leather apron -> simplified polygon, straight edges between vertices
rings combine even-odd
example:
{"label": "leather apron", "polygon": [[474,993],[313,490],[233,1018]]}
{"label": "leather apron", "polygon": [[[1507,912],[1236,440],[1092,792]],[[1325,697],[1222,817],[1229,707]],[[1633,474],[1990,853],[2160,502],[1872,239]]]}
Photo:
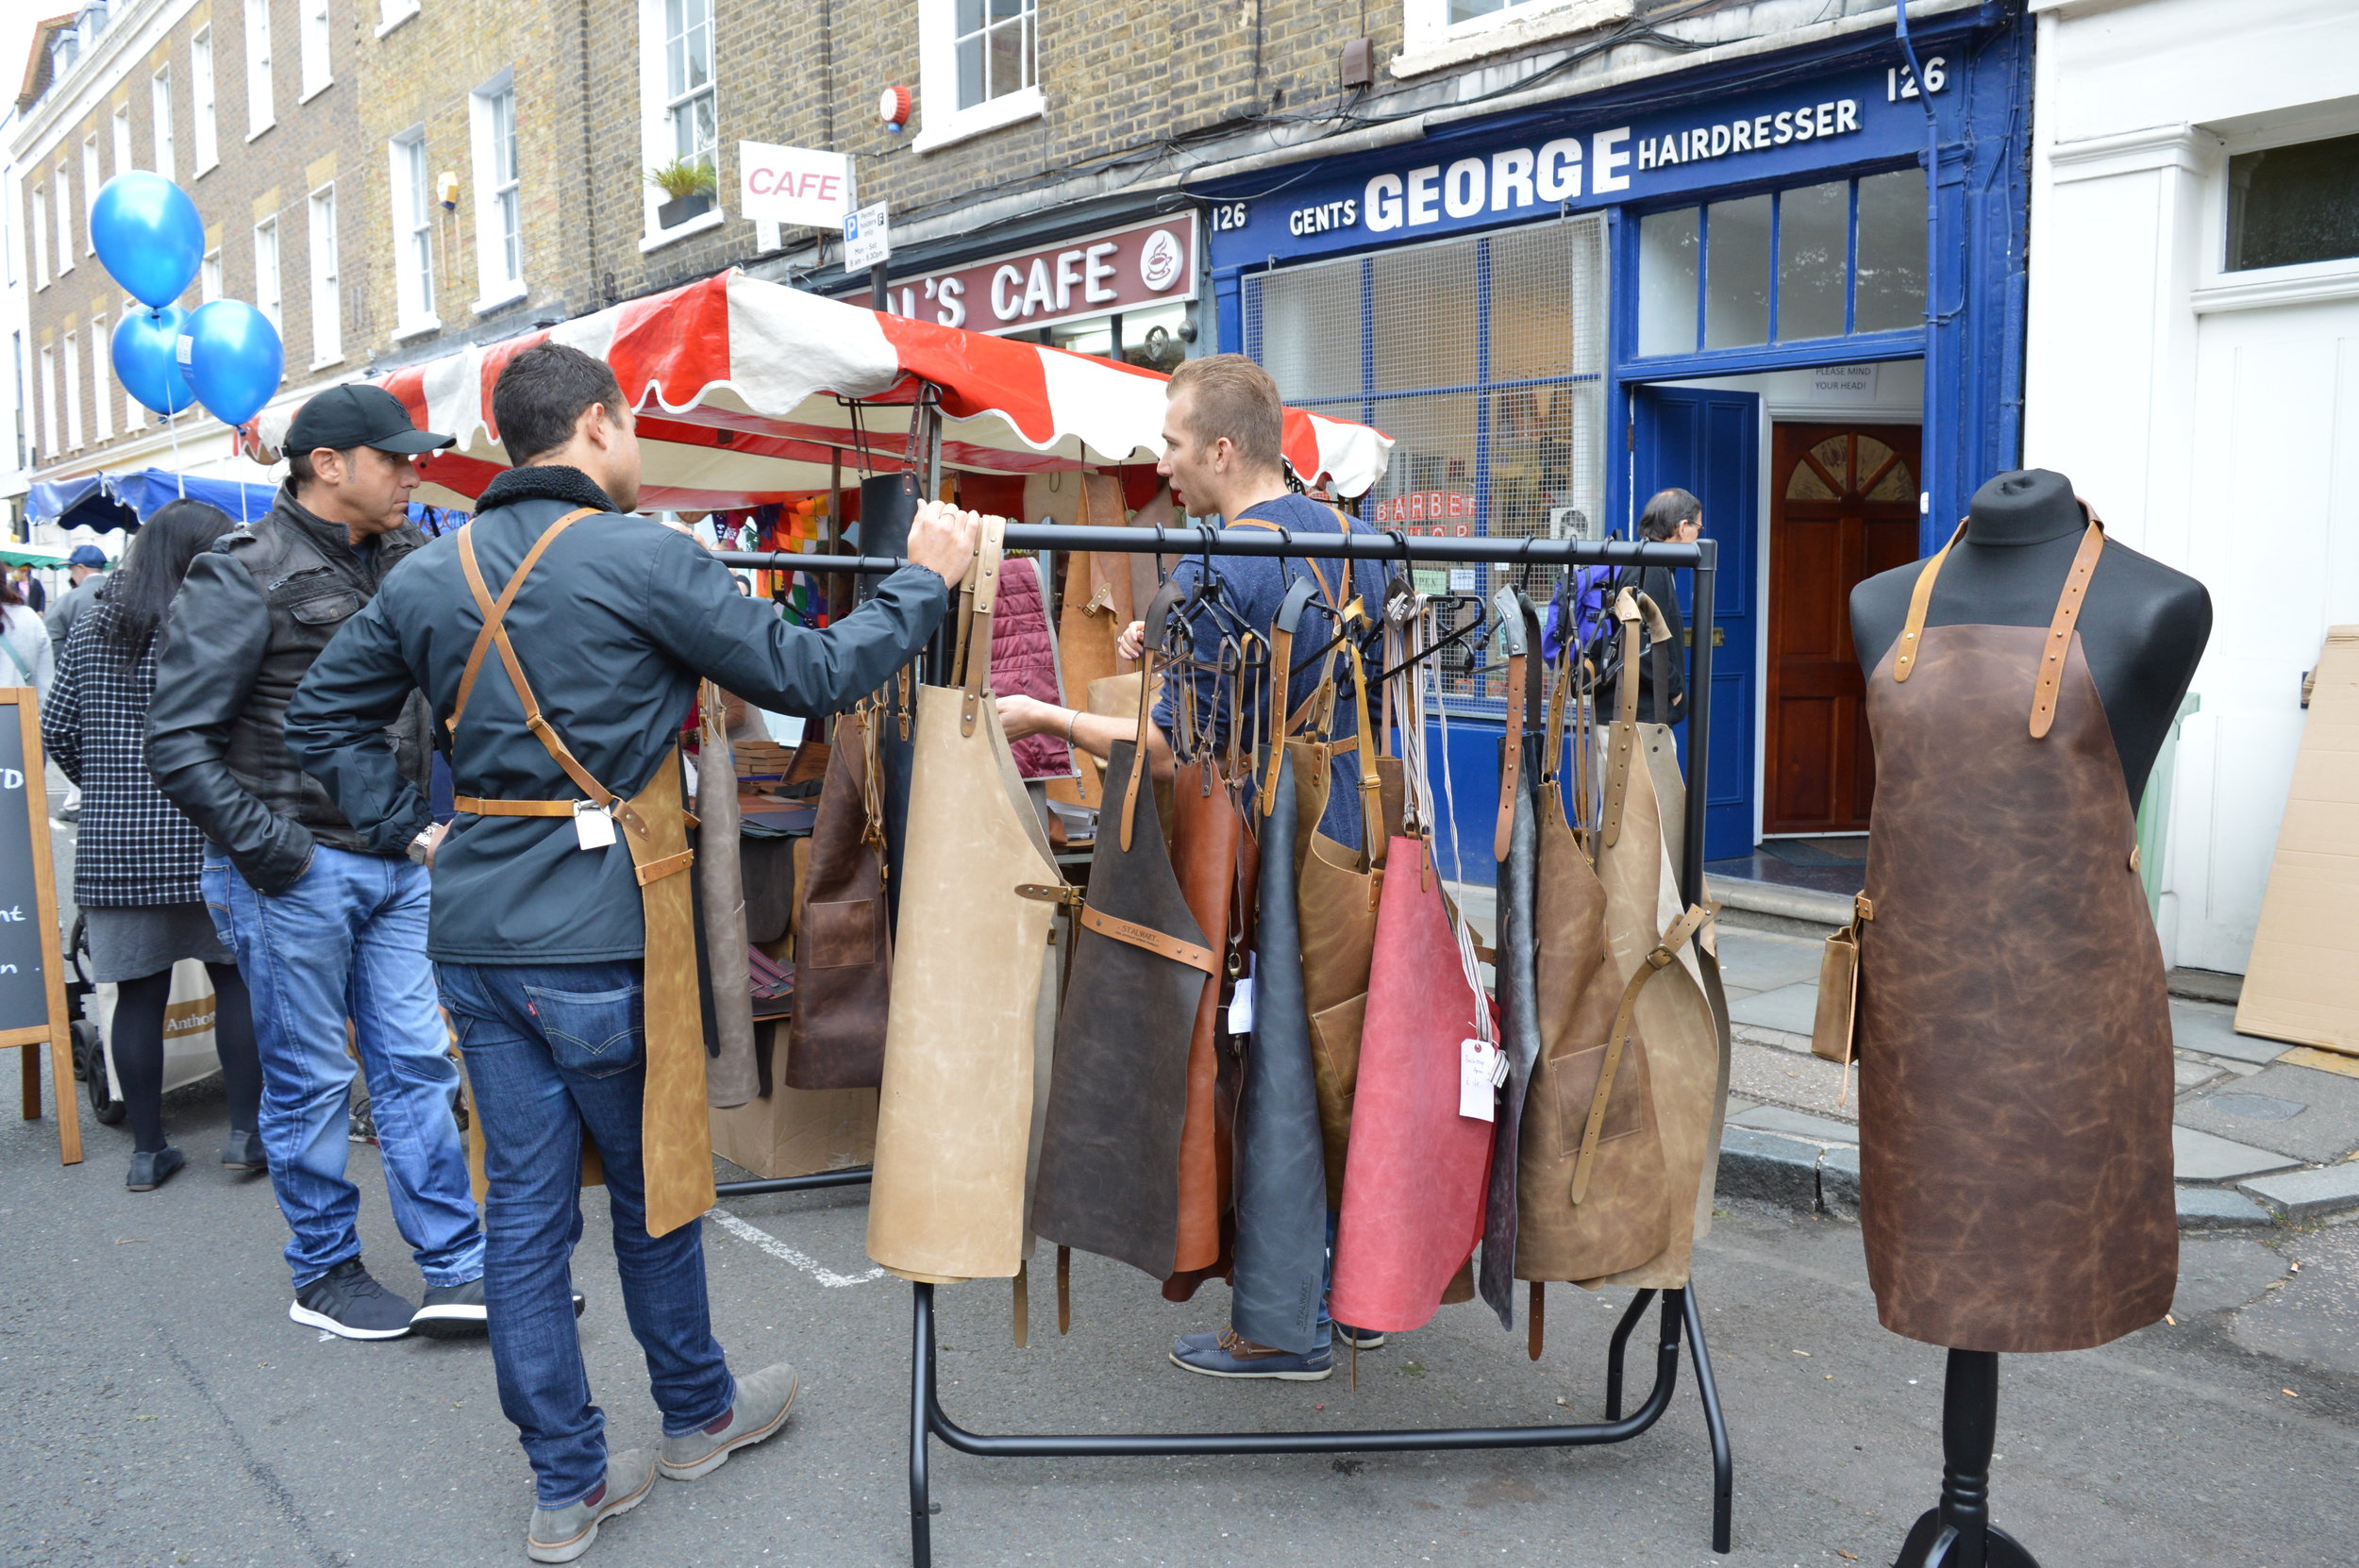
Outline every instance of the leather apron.
{"label": "leather apron", "polygon": [[1025,1181],[1033,1118],[1036,1022],[1049,930],[1063,887],[1005,740],[989,690],[990,628],[1005,524],[988,517],[962,596],[962,679],[958,686],[919,688],[906,854],[900,862],[899,961],[893,972],[867,1232],[870,1258],[903,1277],[933,1283],[1017,1275],[1024,1251]]}
{"label": "leather apron", "polygon": [[[1562,782],[1556,777],[1568,708],[1573,710],[1576,802],[1584,820],[1590,815],[1588,692],[1572,679],[1576,655],[1568,643],[1553,684],[1542,781],[1536,893],[1538,1015],[1542,1047],[1525,1113],[1520,1155],[1516,1276],[1531,1281],[1588,1279],[1644,1263],[1661,1252],[1668,1239],[1672,1209],[1643,1037],[1635,1026],[1636,1004],[1658,967],[1649,962],[1626,979],[1617,972],[1606,935],[1607,894],[1588,856],[1587,838],[1565,818]],[[1636,624],[1630,623],[1624,639],[1626,670]],[[1637,682],[1624,680],[1633,703]]]}
{"label": "leather apron", "polygon": [[504,626],[504,616],[542,555],[574,522],[597,513],[585,507],[553,521],[530,548],[494,601],[477,565],[472,531],[460,530],[458,550],[466,580],[484,620],[467,661],[447,726],[454,737],[488,650],[495,648],[522,706],[527,727],[583,794],[582,800],[510,800],[456,795],[455,809],[479,815],[577,817],[589,809],[603,811],[620,830],[641,889],[644,930],[644,1072],[641,1150],[647,1234],[660,1237],[697,1218],[715,1203],[696,941],[680,753],[677,743],[638,793],[624,801],[592,776],[545,721]]}
{"label": "leather apron", "polygon": [[[1035,1230],[1047,1241],[1123,1260],[1162,1280],[1171,1274],[1177,1255],[1181,1138],[1188,1105],[1190,1046],[1203,993],[1218,973],[1214,953],[1181,892],[1146,781],[1150,757],[1143,741],[1114,743],[1105,773],[1107,807],[1101,813],[1086,897],[1079,901],[1070,973],[1060,1015],[1033,1211]],[[1165,587],[1146,616],[1146,677],[1139,682],[1138,735],[1146,730],[1154,653],[1178,588]]]}
{"label": "leather apron", "polygon": [[761,1088],[746,958],[748,943],[737,776],[718,686],[707,680],[699,685],[700,746],[697,773],[698,859],[694,868],[710,983],[706,995],[707,1027],[712,1045],[708,1071],[708,1102],[715,1109],[742,1105],[757,1097]]}
{"label": "leather apron", "polygon": [[[1723,1009],[1715,1004],[1716,966],[1711,954],[1716,934],[1707,908],[1681,909],[1678,875],[1667,854],[1664,824],[1683,815],[1684,792],[1676,783],[1666,785],[1649,755],[1671,746],[1667,726],[1637,722],[1635,680],[1624,680],[1628,699],[1620,704],[1607,739],[1605,791],[1595,867],[1606,893],[1605,926],[1615,981],[1626,990],[1643,969],[1656,971],[1639,991],[1631,1016],[1636,1037],[1645,1043],[1651,1108],[1670,1206],[1667,1232],[1659,1252],[1641,1262],[1581,1283],[1614,1283],[1651,1289],[1675,1289],[1686,1284],[1694,1241],[1708,1231],[1725,1106],[1730,1042]],[[1622,629],[1626,660],[1634,658],[1635,629],[1642,618],[1651,623],[1657,646],[1668,645],[1667,626],[1649,599],[1627,590],[1617,596],[1614,613]]]}
{"label": "leather apron", "polygon": [[828,767],[813,824],[797,926],[795,993],[789,1026],[784,1082],[797,1090],[875,1088],[880,1083],[892,972],[893,939],[885,891],[884,818],[878,749],[879,730],[894,721],[880,702],[862,702],[855,711],[838,716],[831,733]]}
{"label": "leather apron", "polygon": [[1895,1333],[1950,1348],[1997,1352],[2065,1351],[2100,1345],[2163,1317],[2174,1296],[2178,1245],[2172,1159],[2173,1055],[2165,966],[2135,866],[2135,823],[2109,724],[2074,626],[2104,539],[2093,518],[2049,627],[1923,625],[1947,546],[1919,575],[1903,635],[1867,683],[1877,776],[1860,976],[1862,1222],[1881,1322]]}

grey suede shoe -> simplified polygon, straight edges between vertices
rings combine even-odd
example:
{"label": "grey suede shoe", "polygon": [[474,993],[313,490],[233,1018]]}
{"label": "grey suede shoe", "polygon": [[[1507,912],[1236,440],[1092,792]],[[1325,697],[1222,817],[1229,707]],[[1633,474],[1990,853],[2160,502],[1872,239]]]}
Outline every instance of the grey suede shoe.
{"label": "grey suede shoe", "polygon": [[799,1374],[787,1362],[778,1362],[739,1380],[734,1406],[720,1421],[678,1436],[666,1435],[661,1440],[659,1465],[664,1476],[678,1480],[694,1480],[718,1468],[736,1449],[763,1442],[784,1426],[799,1389]]}
{"label": "grey suede shoe", "polygon": [[535,1508],[526,1542],[530,1560],[544,1563],[566,1563],[582,1556],[595,1540],[602,1521],[635,1508],[647,1496],[655,1478],[654,1456],[646,1449],[635,1449],[609,1453],[605,1476],[600,1486],[582,1499],[560,1509]]}

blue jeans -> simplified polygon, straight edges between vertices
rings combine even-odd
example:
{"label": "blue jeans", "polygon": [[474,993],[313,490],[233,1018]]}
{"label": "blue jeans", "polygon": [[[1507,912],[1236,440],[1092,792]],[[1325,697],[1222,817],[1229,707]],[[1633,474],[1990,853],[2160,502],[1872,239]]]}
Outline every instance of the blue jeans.
{"label": "blue jeans", "polygon": [[442,993],[460,1038],[486,1143],[489,1330],[501,1402],[534,1468],[540,1506],[566,1507],[600,1484],[605,1473],[604,1415],[592,1401],[571,1303],[570,1257],[582,1230],[578,1186],[584,1129],[601,1156],[625,1309],[644,1356],[666,1435],[679,1435],[722,1418],[735,1403],[735,1384],[711,1326],[699,1220],[655,1239],[646,1232],[641,1121],[644,1080],[642,965],[637,960],[532,965],[437,964]]}
{"label": "blue jeans", "polygon": [[259,1128],[277,1201],[293,1233],[285,1254],[297,1289],[361,1252],[356,1226],[360,1192],[346,1177],[349,1087],[356,1068],[347,1051],[346,1019],[367,1084],[393,1213],[429,1288],[464,1283],[481,1275],[484,1252],[463,1148],[451,1109],[458,1077],[425,954],[428,902],[428,873],[410,861],[318,846],[298,882],[283,895],[262,895],[243,878],[220,851],[209,845],[201,875],[204,897],[248,985],[263,1084]]}

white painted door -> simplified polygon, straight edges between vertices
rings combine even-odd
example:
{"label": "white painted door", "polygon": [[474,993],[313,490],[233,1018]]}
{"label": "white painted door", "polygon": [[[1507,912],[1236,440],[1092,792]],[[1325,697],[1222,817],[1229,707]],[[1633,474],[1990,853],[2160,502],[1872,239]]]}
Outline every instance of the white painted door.
{"label": "white painted door", "polygon": [[2330,625],[2359,622],[2359,299],[2207,314],[2200,325],[2196,416],[2191,466],[2190,568],[2211,589],[2217,624],[2194,686],[2202,707],[2183,732],[2171,834],[2171,875],[2161,925],[2166,950],[2179,965],[2241,974],[2246,968],[2302,728],[2298,691]]}

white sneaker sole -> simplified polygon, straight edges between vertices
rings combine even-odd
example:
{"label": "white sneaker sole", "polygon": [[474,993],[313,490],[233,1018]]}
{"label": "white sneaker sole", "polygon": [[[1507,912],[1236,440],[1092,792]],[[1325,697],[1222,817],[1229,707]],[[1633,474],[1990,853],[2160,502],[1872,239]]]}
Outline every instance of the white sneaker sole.
{"label": "white sneaker sole", "polygon": [[1172,1353],[1169,1358],[1174,1365],[1196,1375],[1234,1380],[1267,1380],[1317,1381],[1326,1380],[1333,1376],[1334,1369],[1332,1364],[1322,1370],[1268,1372],[1225,1371],[1196,1365]]}
{"label": "white sneaker sole", "polygon": [[595,1540],[602,1523],[633,1510],[644,1500],[653,1488],[655,1474],[651,1472],[647,1480],[639,1491],[603,1510],[579,1535],[562,1543],[544,1543],[527,1537],[527,1556],[533,1561],[546,1563],[569,1562],[584,1555]]}
{"label": "white sneaker sole", "polygon": [[777,1433],[786,1424],[799,1393],[799,1375],[789,1393],[784,1406],[777,1416],[761,1429],[744,1434],[724,1443],[707,1455],[689,1464],[676,1465],[659,1457],[658,1469],[664,1477],[680,1481],[695,1480],[720,1467],[736,1450],[761,1443]]}
{"label": "white sneaker sole", "polygon": [[389,1340],[407,1336],[411,1330],[408,1322],[395,1328],[378,1330],[356,1328],[316,1310],[305,1307],[298,1301],[291,1304],[288,1316],[295,1323],[320,1329],[342,1338],[363,1341]]}
{"label": "white sneaker sole", "polygon": [[439,1306],[421,1308],[411,1318],[410,1326],[413,1332],[426,1337],[443,1339],[480,1336],[488,1333],[488,1311],[481,1306]]}

